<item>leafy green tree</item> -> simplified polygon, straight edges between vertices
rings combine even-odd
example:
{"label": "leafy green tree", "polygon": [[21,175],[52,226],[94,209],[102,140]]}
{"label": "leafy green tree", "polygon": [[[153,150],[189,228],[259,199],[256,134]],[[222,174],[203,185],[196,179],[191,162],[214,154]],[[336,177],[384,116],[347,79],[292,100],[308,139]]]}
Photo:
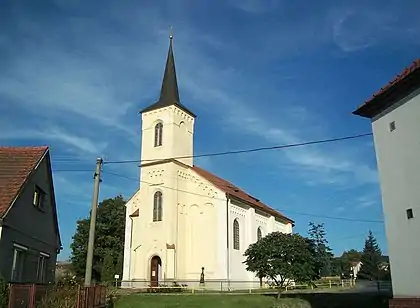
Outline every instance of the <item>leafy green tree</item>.
{"label": "leafy green tree", "polygon": [[[117,263],[116,259],[119,254],[123,254],[125,229],[125,201],[121,195],[117,197],[106,199],[99,203],[97,214],[95,237],[95,246],[93,260],[92,278],[96,281],[101,281],[101,268],[106,255],[106,250],[112,250],[113,264]],[[71,245],[72,253],[71,258],[72,268],[79,279],[84,277],[86,264],[87,246],[89,234],[90,217],[78,221],[76,231],[73,237],[73,241]]]}
{"label": "leafy green tree", "polygon": [[106,250],[106,253],[103,262],[101,270],[101,281],[104,282],[111,282],[114,280],[115,270],[114,259],[113,254],[111,250]]}
{"label": "leafy green tree", "polygon": [[377,243],[376,239],[370,230],[368,236],[365,241],[365,245],[361,256],[361,260],[362,264],[359,272],[358,273],[357,277],[361,279],[372,280],[378,280],[380,276],[380,269],[379,265],[382,260],[382,254],[378,244]]}
{"label": "leafy green tree", "polygon": [[315,224],[311,222],[309,224],[309,230],[308,232],[309,236],[309,240],[313,243],[315,251],[316,265],[319,270],[319,274],[318,272],[319,277],[323,277],[331,275],[332,260],[333,258],[332,249],[328,246],[328,242],[326,238],[326,233],[324,228],[324,224]]}
{"label": "leafy green tree", "polygon": [[278,297],[280,297],[281,293],[292,281],[303,283],[311,283],[317,275],[318,270],[316,267],[315,252],[313,248],[312,242],[298,234],[286,234],[279,232],[273,232],[262,238],[258,241],[250,245],[243,255],[246,257],[245,263],[248,271],[254,272],[258,276],[268,278],[274,282],[278,290]]}

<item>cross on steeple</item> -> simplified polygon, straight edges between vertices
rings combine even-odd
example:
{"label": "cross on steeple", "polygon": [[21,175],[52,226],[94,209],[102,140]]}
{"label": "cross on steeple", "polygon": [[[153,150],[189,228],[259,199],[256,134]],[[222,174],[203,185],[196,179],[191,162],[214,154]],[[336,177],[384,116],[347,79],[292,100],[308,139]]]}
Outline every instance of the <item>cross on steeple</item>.
{"label": "cross on steeple", "polygon": [[162,84],[160,94],[159,100],[155,103],[150,106],[144,109],[139,113],[142,113],[174,105],[178,107],[187,113],[194,117],[196,116],[193,113],[180,103],[178,87],[176,74],[174,57],[173,50],[173,41],[172,26],[170,30],[169,41],[169,48],[166,63]]}

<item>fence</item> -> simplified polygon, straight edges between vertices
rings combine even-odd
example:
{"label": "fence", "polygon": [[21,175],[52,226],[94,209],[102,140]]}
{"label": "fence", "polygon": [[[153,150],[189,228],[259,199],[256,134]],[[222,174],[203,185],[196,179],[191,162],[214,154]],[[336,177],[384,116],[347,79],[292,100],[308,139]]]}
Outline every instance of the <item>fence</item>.
{"label": "fence", "polygon": [[[156,286],[149,281],[143,280],[134,280],[130,281],[121,281],[121,287],[123,288],[134,289],[140,292],[157,293],[174,293],[178,292],[201,293],[226,293],[260,293],[275,292],[276,286],[272,281],[263,281],[262,284],[258,281],[239,281],[217,280],[205,280],[204,284],[196,280],[192,281],[181,280],[175,281],[165,281],[159,282]],[[291,283],[287,286],[285,291],[288,292],[299,290],[312,290],[310,291],[323,290],[336,288],[348,288],[356,286],[354,280],[348,280],[332,279],[324,280],[324,279],[311,284],[313,285]]]}
{"label": "fence", "polygon": [[[11,284],[9,290],[9,297],[8,308],[36,308],[41,306],[42,299],[50,292],[57,292],[53,286],[30,284]],[[106,288],[103,286],[82,287],[78,286],[76,291],[76,295],[74,298],[74,308],[102,308],[106,307]]]}
{"label": "fence", "polygon": [[106,288],[103,286],[96,285],[98,286],[84,287],[80,287],[79,285],[77,300],[76,308],[99,308],[106,307]]}
{"label": "fence", "polygon": [[47,292],[49,287],[44,285],[39,285],[15,284],[11,284],[9,292],[8,308],[28,307],[29,308],[36,307],[36,305],[42,298]]}

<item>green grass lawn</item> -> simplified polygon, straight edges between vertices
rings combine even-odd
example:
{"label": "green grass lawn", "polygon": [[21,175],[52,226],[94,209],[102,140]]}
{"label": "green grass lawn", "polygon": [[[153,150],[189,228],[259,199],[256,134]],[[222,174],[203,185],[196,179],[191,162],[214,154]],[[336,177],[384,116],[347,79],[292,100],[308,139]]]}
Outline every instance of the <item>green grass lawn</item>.
{"label": "green grass lawn", "polygon": [[216,294],[212,295],[208,294],[181,294],[177,295],[149,294],[143,294],[137,293],[123,296],[116,301],[114,308],[135,308],[139,307],[156,308],[167,308],[180,307],[191,308],[195,307],[206,308],[214,307],[219,308],[314,308],[388,308],[388,296],[373,294],[361,294],[327,293],[323,294],[319,293],[307,293],[282,295],[283,297],[278,301],[272,296],[256,295]]}
{"label": "green grass lawn", "polygon": [[118,308],[135,308],[139,307],[162,308],[182,307],[189,308],[206,308],[215,307],[219,308],[223,307],[230,308],[303,308],[311,308],[311,306],[305,301],[298,299],[281,299],[278,303],[273,297],[258,295],[148,295],[134,294],[122,298],[117,301],[115,307]]}

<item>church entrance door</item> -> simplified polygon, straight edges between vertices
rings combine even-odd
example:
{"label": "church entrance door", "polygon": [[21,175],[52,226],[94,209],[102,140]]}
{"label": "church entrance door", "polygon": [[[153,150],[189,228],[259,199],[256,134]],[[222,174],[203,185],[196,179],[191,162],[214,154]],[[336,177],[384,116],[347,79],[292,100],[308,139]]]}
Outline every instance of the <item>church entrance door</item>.
{"label": "church entrance door", "polygon": [[161,260],[159,256],[154,256],[151,260],[151,287],[157,287],[159,282],[159,270],[161,266]]}

